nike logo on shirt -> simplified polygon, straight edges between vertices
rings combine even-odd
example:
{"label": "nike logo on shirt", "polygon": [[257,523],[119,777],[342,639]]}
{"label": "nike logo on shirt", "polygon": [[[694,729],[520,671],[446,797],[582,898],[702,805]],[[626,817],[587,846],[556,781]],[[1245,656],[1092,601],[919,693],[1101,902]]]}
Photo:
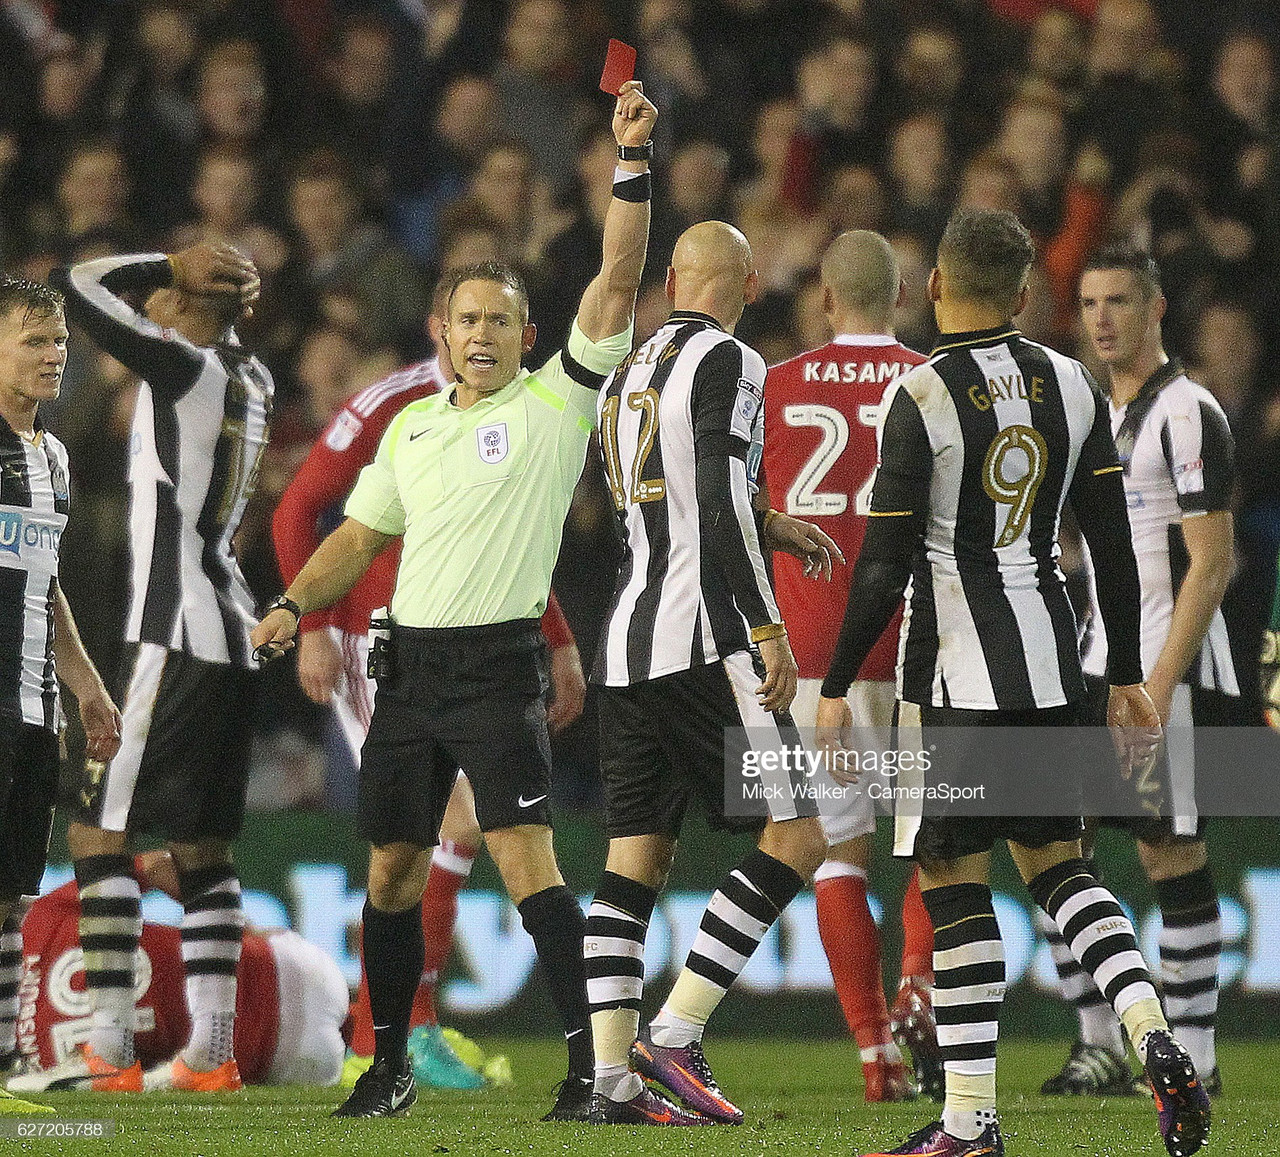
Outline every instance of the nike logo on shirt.
{"label": "nike logo on shirt", "polygon": [[530,807],[539,802],[546,799],[548,795],[544,794],[527,800],[521,794],[518,799],[518,806],[522,808]]}

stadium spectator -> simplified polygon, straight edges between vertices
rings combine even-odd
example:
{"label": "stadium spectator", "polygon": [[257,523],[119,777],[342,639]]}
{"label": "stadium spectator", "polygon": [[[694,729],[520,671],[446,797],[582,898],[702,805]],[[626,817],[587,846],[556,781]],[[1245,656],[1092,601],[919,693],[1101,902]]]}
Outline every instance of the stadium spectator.
{"label": "stadium spectator", "polygon": [[892,181],[889,203],[889,221],[891,229],[915,233],[934,245],[940,237],[948,215],[947,205],[954,162],[944,117],[934,111],[914,114],[899,122],[890,135],[888,168]]}
{"label": "stadium spectator", "polygon": [[551,181],[557,192],[565,190],[573,178],[575,160],[582,142],[580,128],[583,103],[581,95],[575,23],[564,0],[514,0],[502,39],[506,58],[493,74],[502,99],[503,121],[507,131],[526,145],[539,171]]}
{"label": "stadium spectator", "polygon": [[57,182],[57,216],[41,220],[42,211],[47,212],[48,206],[36,205],[31,230],[62,253],[74,254],[79,246],[108,238],[117,242],[136,238],[138,231],[129,215],[130,181],[124,158],[119,148],[105,139],[94,139],[76,146],[69,155]]}
{"label": "stadium spectator", "polygon": [[346,157],[360,175],[364,192],[380,204],[386,197],[389,178],[388,170],[392,105],[396,99],[396,79],[395,30],[390,21],[376,11],[352,12],[338,19],[330,35],[330,50],[323,64],[323,86],[313,111],[317,139]]}
{"label": "stadium spectator", "polygon": [[[437,258],[447,210],[464,192],[473,169],[479,165],[500,134],[500,96],[494,83],[487,77],[464,75],[449,82],[442,92],[431,135],[422,148],[399,150],[391,175],[392,197],[390,215],[396,237],[409,255],[423,264]],[[451,263],[441,261],[441,268],[453,268]]]}
{"label": "stadium spectator", "polygon": [[264,224],[259,213],[261,197],[261,174],[252,155],[237,149],[215,146],[201,152],[190,197],[198,216],[174,232],[173,248],[184,248],[199,241],[225,240],[252,259],[269,291],[272,277],[285,261],[288,251],[286,242],[275,230]]}
{"label": "stadium spectator", "polygon": [[335,289],[351,290],[359,306],[359,327],[363,342],[370,348],[388,347],[401,351],[419,342],[426,303],[420,275],[401,252],[391,245],[384,229],[365,211],[352,167],[338,154],[324,148],[308,154],[300,162],[288,186],[289,215],[299,243],[279,271],[271,314],[270,344],[276,351],[296,348],[298,326],[305,329],[322,317],[322,296]]}
{"label": "stadium spectator", "polygon": [[361,762],[361,830],[372,845],[362,939],[375,1026],[375,1059],[336,1116],[384,1116],[408,1109],[417,1095],[407,1054],[408,1020],[422,970],[422,850],[435,844],[446,802],[461,767],[470,779],[486,844],[542,960],[542,974],[564,1025],[570,1068],[547,1119],[584,1121],[590,1105],[592,1054],[582,958],[582,913],[556,866],[549,823],[550,774],[540,637],[528,618],[544,609],[564,519],[582,466],[598,385],[630,349],[633,311],[648,242],[650,130],[658,114],[635,81],[626,83],[614,106],[613,129],[619,153],[599,272],[587,289],[566,346],[534,375],[520,371],[520,358],[535,338],[519,276],[501,265],[478,266],[452,274],[444,336],[458,380],[455,388],[400,411],[346,504],[347,518],[323,543],[254,631],[254,644],[269,657],[290,647],[304,613],[326,608],[349,591],[393,537],[407,536],[391,607],[395,620],[375,671],[380,685]]}
{"label": "stadium spectator", "polygon": [[1022,193],[1023,219],[1034,236],[1051,237],[1060,225],[1063,203],[1063,184],[1068,159],[1067,146],[1067,129],[1063,109],[1051,99],[1019,96],[1006,107],[995,145],[999,154],[1010,162],[1017,173]]}
{"label": "stadium spectator", "polygon": [[[4,682],[0,687],[0,786],[4,801],[0,818],[0,1073],[11,1074],[16,1067],[18,1004],[22,965],[19,906],[22,897],[36,894],[44,869],[59,775],[59,732],[63,722],[58,677],[75,693],[92,758],[109,760],[120,747],[121,717],[82,644],[69,605],[58,583],[59,546],[70,508],[69,463],[62,443],[44,429],[38,413],[40,403],[58,396],[68,337],[62,296],[43,285],[5,277],[0,282],[0,510],[3,514],[5,548],[0,566],[4,594],[0,606],[0,627],[8,640]],[[0,1114],[48,1111],[7,1094],[0,1096]]]}

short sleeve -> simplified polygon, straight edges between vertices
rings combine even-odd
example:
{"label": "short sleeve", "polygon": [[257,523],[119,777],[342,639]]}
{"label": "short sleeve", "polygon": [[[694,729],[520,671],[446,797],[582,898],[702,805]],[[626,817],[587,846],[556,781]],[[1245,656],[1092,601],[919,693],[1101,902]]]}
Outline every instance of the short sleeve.
{"label": "short sleeve", "polygon": [[566,372],[569,368],[568,362],[572,361],[592,373],[600,375],[602,381],[631,351],[634,334],[634,325],[629,325],[625,331],[596,342],[589,340],[579,326],[575,317],[563,352],[566,356]]}
{"label": "short sleeve", "polygon": [[1176,490],[1179,507],[1186,513],[1203,513],[1230,509],[1235,478],[1234,443],[1225,414],[1210,394],[1176,400],[1168,409],[1161,431],[1162,448]]}
{"label": "short sleeve", "polygon": [[390,426],[381,441],[373,461],[363,468],[343,509],[346,515],[380,533],[397,536],[405,532],[405,516],[393,467],[394,448],[401,432],[402,422],[398,417]]}

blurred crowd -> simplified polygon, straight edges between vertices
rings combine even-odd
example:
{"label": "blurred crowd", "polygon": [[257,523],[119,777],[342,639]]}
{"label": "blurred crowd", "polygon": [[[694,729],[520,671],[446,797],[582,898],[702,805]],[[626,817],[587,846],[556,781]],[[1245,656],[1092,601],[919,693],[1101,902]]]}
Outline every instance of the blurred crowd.
{"label": "blurred crowd", "polygon": [[[910,297],[897,320],[902,341],[927,351],[935,333],[923,286],[947,215],[963,205],[1014,209],[1042,246],[1023,331],[1088,360],[1076,327],[1075,288],[1082,261],[1103,239],[1122,234],[1148,245],[1165,272],[1168,346],[1220,400],[1234,425],[1241,471],[1236,513],[1241,568],[1227,607],[1247,654],[1272,588],[1280,530],[1280,104],[1277,94],[1280,12],[1270,0],[592,0],[0,0],[0,258],[7,269],[42,278],[52,265],[120,251],[174,250],[206,236],[230,240],[252,255],[264,277],[262,306],[242,334],[277,375],[276,426],[254,509],[238,544],[250,582],[264,601],[280,589],[268,536],[270,511],[309,447],[347,397],[396,366],[430,352],[423,320],[441,270],[498,255],[526,270],[539,337],[531,365],[561,344],[579,295],[596,268],[615,155],[607,100],[594,85],[610,35],[639,47],[638,75],[659,107],[653,236],[636,329],[649,334],[666,316],[662,277],[674,238],[690,223],[715,216],[738,224],[752,243],[765,292],[738,329],[771,363],[828,340],[815,275],[825,243],[849,227],[885,232],[901,258]],[[64,584],[98,665],[114,670],[125,591],[125,463],[134,384],[119,365],[75,339],[63,395],[44,418],[69,443],[77,498],[64,550]],[[318,755],[326,724],[283,673],[272,675],[260,711],[265,797],[299,803],[350,799],[346,780]],[[588,659],[609,587],[612,521],[590,466],[568,523],[556,587]],[[590,718],[559,741],[566,795],[586,799],[594,788]]]}

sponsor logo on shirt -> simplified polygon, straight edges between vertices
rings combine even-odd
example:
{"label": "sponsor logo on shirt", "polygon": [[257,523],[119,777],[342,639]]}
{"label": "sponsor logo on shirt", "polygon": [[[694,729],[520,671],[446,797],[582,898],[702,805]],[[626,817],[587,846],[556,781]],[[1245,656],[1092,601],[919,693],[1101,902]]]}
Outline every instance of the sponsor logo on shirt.
{"label": "sponsor logo on shirt", "polygon": [[355,439],[363,429],[363,421],[349,410],[343,409],[333,421],[325,437],[325,443],[328,448],[336,452],[342,452],[349,448]]}
{"label": "sponsor logo on shirt", "polygon": [[59,547],[62,530],[60,526],[26,516],[14,511],[0,511],[0,552],[21,556],[23,550],[47,550],[57,553]]}
{"label": "sponsor logo on shirt", "polygon": [[501,422],[477,428],[476,432],[478,453],[481,460],[488,464],[496,464],[502,462],[508,455],[509,447],[507,423]]}

